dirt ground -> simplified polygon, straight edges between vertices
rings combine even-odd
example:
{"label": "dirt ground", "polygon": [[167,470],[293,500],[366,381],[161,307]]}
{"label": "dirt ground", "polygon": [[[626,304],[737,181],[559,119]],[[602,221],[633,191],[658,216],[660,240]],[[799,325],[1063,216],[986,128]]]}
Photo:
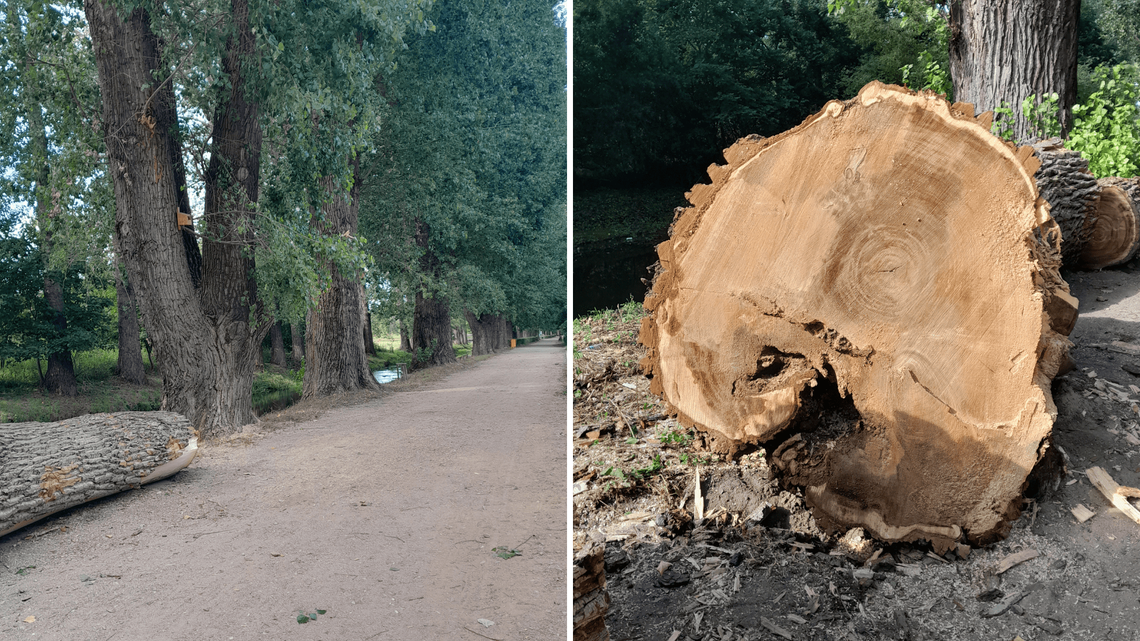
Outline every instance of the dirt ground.
{"label": "dirt ground", "polygon": [[443,373],[429,369],[360,404],[319,410],[302,404],[291,418],[288,410],[229,443],[203,446],[199,460],[173,478],[72,509],[0,539],[0,638],[111,641],[158,639],[356,639],[552,639],[566,635],[565,347],[546,340]]}
{"label": "dirt ground", "polygon": [[[1054,427],[1054,441],[1065,453],[1067,474],[1029,487],[1023,512],[1008,538],[992,546],[938,556],[927,545],[881,545],[863,538],[861,529],[842,534],[821,532],[797,489],[779,487],[770,476],[763,449],[729,462],[703,449],[700,435],[678,428],[649,390],[636,365],[645,350],[636,344],[637,314],[614,311],[576,322],[574,374],[574,549],[591,537],[606,539],[606,571],[612,604],[606,619],[612,638],[678,641],[890,639],[927,640],[1140,639],[1140,526],[1115,509],[1083,475],[1090,466],[1102,466],[1121,485],[1140,487],[1140,263],[1119,269],[1064,274],[1081,304],[1081,316],[1071,337],[1077,370],[1055,380],[1052,391],[1060,413]],[[706,502],[706,519],[694,524],[692,495],[698,472]],[[1070,510],[1080,503],[1096,515],[1081,523]]]}

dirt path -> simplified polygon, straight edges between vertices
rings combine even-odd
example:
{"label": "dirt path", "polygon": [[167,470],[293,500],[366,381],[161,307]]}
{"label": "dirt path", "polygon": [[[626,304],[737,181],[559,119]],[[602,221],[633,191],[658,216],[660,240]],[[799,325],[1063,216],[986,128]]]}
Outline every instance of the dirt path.
{"label": "dirt path", "polygon": [[[551,639],[566,635],[565,348],[544,341],[497,356],[417,390],[394,393],[362,405],[329,411],[319,418],[264,435],[250,445],[206,446],[199,460],[174,478],[72,510],[0,539],[0,636],[6,639],[129,640],[144,639],[409,639]],[[497,547],[517,550],[520,554],[505,560],[492,551]],[[297,615],[327,611],[301,626]]]}

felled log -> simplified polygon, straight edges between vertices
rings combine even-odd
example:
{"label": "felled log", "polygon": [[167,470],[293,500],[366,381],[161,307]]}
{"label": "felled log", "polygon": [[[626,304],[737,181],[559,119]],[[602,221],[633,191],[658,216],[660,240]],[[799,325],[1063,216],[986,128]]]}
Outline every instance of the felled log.
{"label": "felled log", "polygon": [[682,424],[706,431],[714,449],[732,453],[751,444],[765,445],[771,465],[784,483],[802,487],[818,521],[827,527],[861,527],[884,542],[927,539],[944,551],[963,538],[979,544],[1004,536],[1018,513],[1027,476],[1049,446],[1055,412],[1050,381],[1067,362],[1076,304],[1060,274],[1059,233],[1033,178],[1039,164],[1031,147],[1014,147],[988,133],[989,113],[975,119],[972,106],[873,82],[848,102],[832,101],[797,127],[776,137],[743,139],[724,152],[728,165],[709,167],[712,185],[696,185],[688,195],[692,205],[675,220],[670,239],[658,246],[660,262],[638,338],[649,348],[641,366]]}
{"label": "felled log", "polygon": [[184,416],[168,412],[124,412],[113,414],[91,414],[53,423],[24,423],[0,424],[0,537],[56,512],[99,498],[165,478],[188,466],[197,454],[197,435]]}
{"label": "felled log", "polygon": [[1101,269],[1126,263],[1134,257],[1140,245],[1140,178],[1127,179],[1112,177],[1098,180],[1100,195],[1095,215],[1095,228],[1086,242],[1079,259],[1079,266],[1083,269]]}
{"label": "felled log", "polygon": [[604,544],[590,539],[583,548],[575,553],[573,569],[573,597],[574,609],[573,619],[574,641],[609,641],[610,637],[604,618],[610,606],[610,597],[606,589],[606,581],[604,565]]}
{"label": "felled log", "polygon": [[1067,267],[1077,267],[1081,262],[1085,246],[1094,235],[1097,222],[1100,188],[1098,181],[1088,169],[1088,162],[1077,152],[1064,149],[1060,138],[1050,138],[1033,145],[1034,153],[1042,163],[1035,176],[1039,194],[1050,206],[1050,215],[1060,228],[1063,240],[1061,247],[1063,264]]}

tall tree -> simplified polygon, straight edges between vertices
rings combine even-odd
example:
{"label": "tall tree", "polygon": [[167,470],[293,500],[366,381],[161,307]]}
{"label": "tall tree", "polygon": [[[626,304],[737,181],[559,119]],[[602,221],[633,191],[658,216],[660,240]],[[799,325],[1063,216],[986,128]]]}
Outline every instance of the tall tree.
{"label": "tall tree", "polygon": [[1063,136],[1072,126],[1072,108],[1077,98],[1077,52],[1080,0],[976,0],[969,3],[957,0],[950,3],[949,19],[951,32],[949,58],[955,100],[974,104],[980,112],[1006,106],[1014,110],[1012,128],[1014,139],[1025,139],[1031,135],[1031,126],[1019,108],[1027,96],[1057,93],[1059,98],[1058,111]]}

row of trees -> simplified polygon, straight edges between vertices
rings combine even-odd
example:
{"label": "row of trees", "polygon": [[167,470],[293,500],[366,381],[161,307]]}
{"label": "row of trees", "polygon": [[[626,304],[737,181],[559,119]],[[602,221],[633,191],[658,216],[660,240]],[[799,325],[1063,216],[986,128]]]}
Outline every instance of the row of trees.
{"label": "row of trees", "polygon": [[[404,317],[413,328],[411,346],[423,364],[452,361],[450,317],[464,310],[479,324],[484,318],[543,328],[559,327],[565,314],[565,128],[551,125],[565,114],[565,36],[550,5],[536,1],[505,6],[474,0],[432,6],[431,0],[385,0],[377,3],[223,0],[168,4],[145,1],[87,0],[83,5],[9,1],[4,5],[5,97],[0,118],[11,172],[4,176],[8,239],[23,234],[25,262],[35,255],[43,280],[37,312],[24,305],[23,318],[50,319],[57,331],[36,347],[49,356],[49,388],[67,393],[75,386],[53,384],[52,369],[68,372],[67,356],[83,344],[67,327],[80,325],[81,289],[114,280],[118,295],[121,357],[139,356],[137,328],[126,327],[138,310],[163,380],[163,408],[184,414],[207,436],[224,434],[254,420],[249,394],[263,339],[277,320],[305,324],[305,397],[375,386],[365,355],[365,313],[370,308]],[[52,293],[80,265],[77,296]],[[35,341],[12,337],[4,349],[32,351]],[[6,274],[18,252],[2,251],[0,265]],[[11,222],[29,207],[36,213],[22,228]],[[193,212],[191,193],[203,192],[204,210]]]}

